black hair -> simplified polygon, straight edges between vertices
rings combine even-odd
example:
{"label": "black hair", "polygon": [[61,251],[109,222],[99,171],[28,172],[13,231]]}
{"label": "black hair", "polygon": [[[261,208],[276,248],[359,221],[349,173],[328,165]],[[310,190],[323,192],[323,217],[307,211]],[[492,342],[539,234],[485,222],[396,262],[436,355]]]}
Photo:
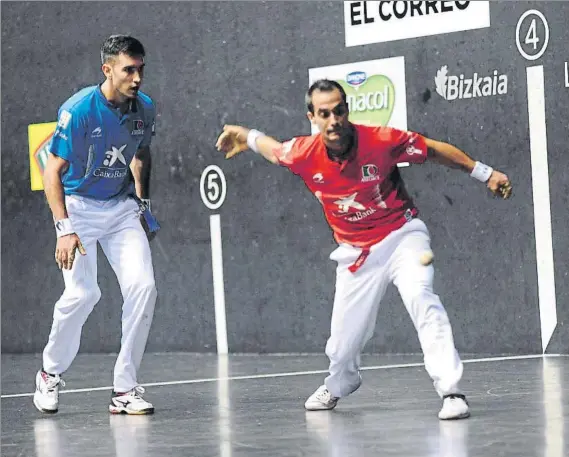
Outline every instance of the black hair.
{"label": "black hair", "polygon": [[315,90],[326,92],[330,92],[336,89],[341,93],[343,102],[347,104],[346,98],[346,94],[342,86],[338,82],[331,80],[325,79],[321,79],[314,82],[310,87],[307,92],[305,97],[305,101],[307,108],[309,112],[314,113],[314,106],[312,102],[312,95]]}
{"label": "black hair", "polygon": [[125,35],[113,35],[106,39],[101,48],[101,63],[104,64],[111,59],[117,57],[121,52],[131,57],[145,57],[145,51],[143,46],[140,41],[131,36]]}

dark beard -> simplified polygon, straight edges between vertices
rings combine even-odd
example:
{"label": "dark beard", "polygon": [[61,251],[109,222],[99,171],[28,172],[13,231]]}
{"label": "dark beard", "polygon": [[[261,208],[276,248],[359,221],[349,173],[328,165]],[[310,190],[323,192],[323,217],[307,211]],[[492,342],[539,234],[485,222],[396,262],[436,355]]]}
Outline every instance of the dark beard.
{"label": "dark beard", "polygon": [[349,132],[342,140],[342,148],[337,150],[326,148],[329,159],[335,161],[342,162],[346,160],[350,157],[355,141],[355,133],[353,128],[350,128]]}

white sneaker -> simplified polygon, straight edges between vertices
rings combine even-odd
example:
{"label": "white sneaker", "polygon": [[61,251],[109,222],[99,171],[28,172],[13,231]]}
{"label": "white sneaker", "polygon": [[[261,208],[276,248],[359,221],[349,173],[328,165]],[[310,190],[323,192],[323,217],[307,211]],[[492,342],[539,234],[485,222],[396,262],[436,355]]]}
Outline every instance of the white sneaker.
{"label": "white sneaker", "polygon": [[443,405],[438,415],[439,419],[444,420],[462,419],[470,416],[469,407],[468,403],[464,395],[460,394],[451,394],[443,397]]}
{"label": "white sneaker", "polygon": [[56,413],[58,410],[59,385],[64,386],[65,384],[59,375],[50,375],[41,369],[36,376],[36,388],[33,399],[34,404],[39,411],[46,413]]}
{"label": "white sneaker", "polygon": [[109,408],[109,412],[113,414],[128,414],[135,415],[150,414],[154,413],[154,408],[152,404],[144,400],[141,395],[145,392],[144,387],[138,386],[128,392],[124,393],[117,393],[113,391]]}
{"label": "white sneaker", "polygon": [[339,399],[338,397],[334,397],[328,390],[325,385],[321,385],[306,401],[305,404],[305,408],[310,411],[323,410],[328,410],[333,409],[336,405]]}

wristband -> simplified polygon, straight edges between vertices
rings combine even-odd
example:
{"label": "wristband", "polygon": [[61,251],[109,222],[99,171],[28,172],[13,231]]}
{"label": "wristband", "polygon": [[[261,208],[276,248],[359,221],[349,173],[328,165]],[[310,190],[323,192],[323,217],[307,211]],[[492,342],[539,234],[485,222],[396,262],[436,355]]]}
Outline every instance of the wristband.
{"label": "wristband", "polygon": [[261,136],[264,136],[265,134],[257,130],[253,129],[251,129],[248,134],[247,139],[247,143],[250,149],[256,153],[259,153],[256,143],[257,138]]}
{"label": "wristband", "polygon": [[71,221],[69,218],[64,218],[66,219],[62,219],[55,222],[55,226],[56,232],[58,238],[64,236],[71,234],[75,232],[72,226]]}
{"label": "wristband", "polygon": [[493,168],[489,166],[477,161],[470,175],[472,177],[484,183],[488,181],[493,171]]}

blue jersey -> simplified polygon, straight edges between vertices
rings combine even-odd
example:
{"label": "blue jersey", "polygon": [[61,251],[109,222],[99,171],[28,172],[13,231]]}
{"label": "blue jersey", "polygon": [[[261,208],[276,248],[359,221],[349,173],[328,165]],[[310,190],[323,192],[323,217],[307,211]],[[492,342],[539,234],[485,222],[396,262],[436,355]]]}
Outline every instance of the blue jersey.
{"label": "blue jersey", "polygon": [[62,105],[58,113],[58,122],[49,149],[51,153],[69,161],[68,170],[63,174],[62,179],[65,195],[74,194],[101,200],[107,200],[125,193],[133,188],[129,171],[129,166],[137,150],[150,145],[155,128],[155,108],[151,98],[139,91],[136,100],[131,103],[129,111],[124,115],[105,98],[99,85],[85,88],[75,94]]}

